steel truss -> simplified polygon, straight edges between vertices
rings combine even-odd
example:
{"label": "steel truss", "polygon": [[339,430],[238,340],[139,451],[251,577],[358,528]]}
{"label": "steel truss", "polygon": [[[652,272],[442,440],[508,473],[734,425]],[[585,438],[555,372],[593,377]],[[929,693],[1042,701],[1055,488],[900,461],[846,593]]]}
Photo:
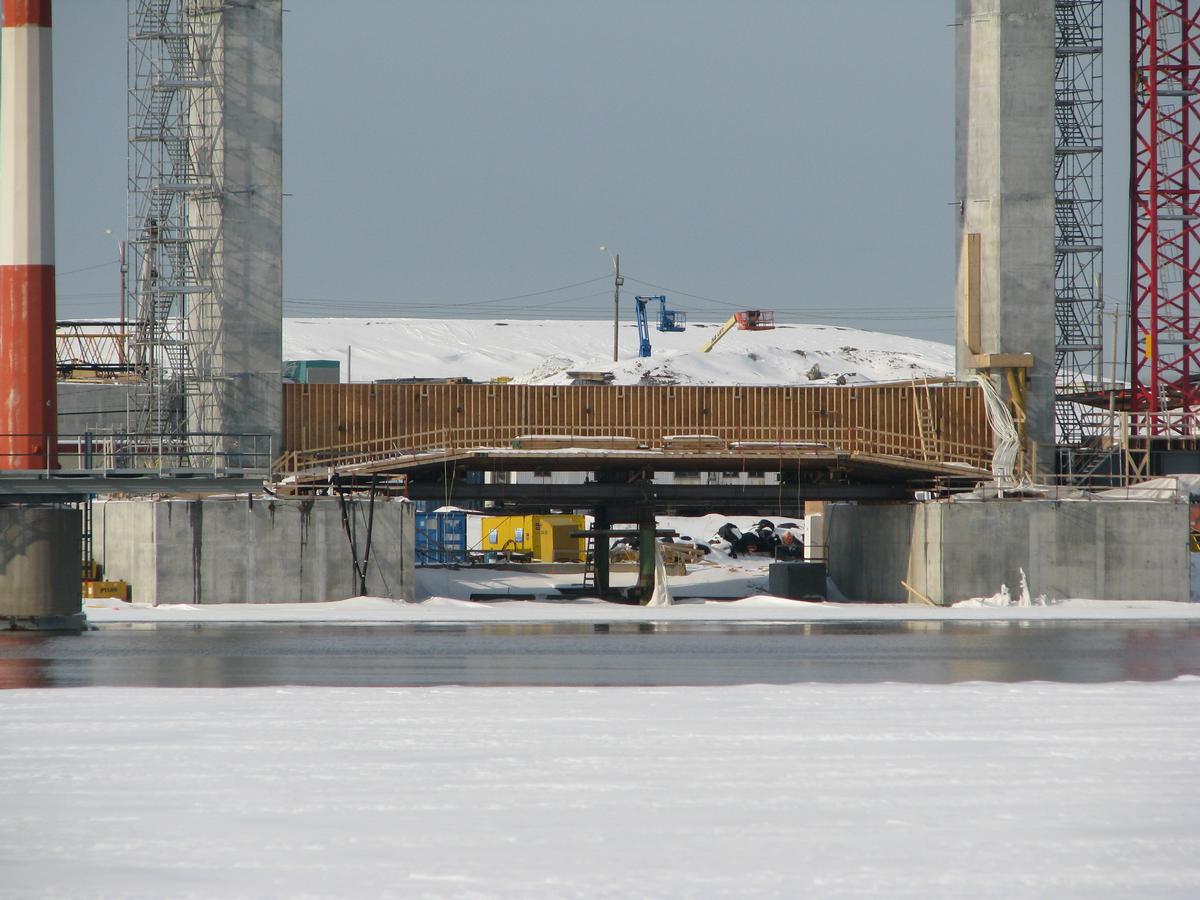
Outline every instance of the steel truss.
{"label": "steel truss", "polygon": [[1197,230],[1200,219],[1200,157],[1196,146],[1200,127],[1200,0],[1131,0],[1131,265],[1130,356],[1134,414],[1131,431],[1134,435],[1149,438],[1196,437],[1196,414],[1200,406],[1200,307],[1197,292],[1200,285],[1200,244]]}
{"label": "steel truss", "polygon": [[95,321],[72,320],[56,323],[56,361],[59,380],[105,380],[127,382],[143,380],[144,373],[128,362],[127,351],[130,335],[125,324],[104,320]]}
{"label": "steel truss", "polygon": [[128,242],[131,258],[125,310],[137,324],[130,352],[133,364],[146,373],[139,399],[139,421],[130,423],[130,430],[173,435],[186,460],[189,410],[208,407],[214,385],[208,375],[211,342],[196,324],[211,318],[204,313],[221,298],[220,232],[222,188],[220,46],[222,12],[221,0],[129,0],[127,64],[128,96]]}
{"label": "steel truss", "polygon": [[[1055,269],[1056,385],[1059,395],[1083,392],[1095,387],[1102,377],[1102,307],[1101,286],[1102,262],[1102,0],[1055,0]],[[1057,441],[1078,447],[1104,433],[1104,414],[1065,400],[1055,401]]]}

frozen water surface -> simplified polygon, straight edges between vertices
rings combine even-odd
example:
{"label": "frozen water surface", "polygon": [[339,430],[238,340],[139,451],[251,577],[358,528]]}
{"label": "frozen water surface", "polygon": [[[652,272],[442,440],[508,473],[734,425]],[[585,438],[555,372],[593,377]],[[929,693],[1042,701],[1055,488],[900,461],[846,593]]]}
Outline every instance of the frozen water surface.
{"label": "frozen water surface", "polygon": [[[766,597],[648,609],[595,603],[469,603],[467,576],[434,571],[423,604],[359,598],[337,604],[141,608],[91,601],[87,612],[102,630],[82,637],[0,642],[0,674],[9,685],[118,683],[131,670],[161,684],[244,684],[228,674],[243,672],[276,687],[13,689],[0,692],[0,897],[860,897],[1200,897],[1200,678],[1200,605],[1078,602],[1020,609],[802,604]],[[496,684],[515,671],[613,673],[665,686],[320,687],[340,665],[355,673],[429,671],[435,658],[450,681]],[[715,573],[740,591],[763,573],[728,569]]]}
{"label": "frozen water surface", "polygon": [[731,687],[338,689],[334,688],[13,690],[0,693],[0,893],[7,897],[799,897],[1196,897],[1200,892],[1200,679],[1184,678],[1157,684],[754,685]]}
{"label": "frozen water surface", "polygon": [[1200,673],[1200,622],[1167,620],[847,621],[699,621],[665,616],[657,621],[452,621],[303,623],[183,622],[111,624],[81,635],[0,634],[0,688],[121,686],[170,687],[239,687],[300,685],[334,687],[469,686],[655,686],[778,684],[805,682],[901,682],[931,684],[971,681],[1017,682],[1034,680],[1066,682],[1156,681]]}

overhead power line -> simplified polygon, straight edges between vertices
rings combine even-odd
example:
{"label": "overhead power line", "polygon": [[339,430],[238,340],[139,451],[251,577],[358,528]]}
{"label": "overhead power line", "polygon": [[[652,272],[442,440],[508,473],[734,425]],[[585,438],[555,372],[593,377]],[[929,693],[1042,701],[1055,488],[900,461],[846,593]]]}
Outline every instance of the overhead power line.
{"label": "overhead power line", "polygon": [[295,304],[325,304],[334,303],[360,307],[419,307],[423,309],[450,308],[464,308],[493,305],[543,296],[602,281],[610,280],[611,276],[605,275],[598,277],[552,288],[514,295],[469,301],[448,301],[423,299],[415,300],[387,299],[364,299],[321,297],[285,297],[285,302]]}
{"label": "overhead power line", "polygon": [[118,265],[117,260],[113,259],[108,261],[70,270],[55,272],[55,277],[60,278],[65,276],[93,270]]}

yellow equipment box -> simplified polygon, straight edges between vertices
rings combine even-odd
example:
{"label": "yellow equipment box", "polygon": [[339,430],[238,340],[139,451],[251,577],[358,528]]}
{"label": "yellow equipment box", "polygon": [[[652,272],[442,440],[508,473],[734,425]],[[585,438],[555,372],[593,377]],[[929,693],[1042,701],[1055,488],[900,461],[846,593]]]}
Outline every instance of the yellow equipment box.
{"label": "yellow equipment box", "polygon": [[83,582],[83,595],[85,599],[117,599],[128,602],[129,596],[129,584],[122,580],[89,580]]}
{"label": "yellow equipment box", "polygon": [[544,562],[582,562],[586,551],[585,538],[571,538],[570,533],[585,529],[584,515],[553,515],[499,516],[483,518],[481,549],[486,552],[530,553],[534,559]]}

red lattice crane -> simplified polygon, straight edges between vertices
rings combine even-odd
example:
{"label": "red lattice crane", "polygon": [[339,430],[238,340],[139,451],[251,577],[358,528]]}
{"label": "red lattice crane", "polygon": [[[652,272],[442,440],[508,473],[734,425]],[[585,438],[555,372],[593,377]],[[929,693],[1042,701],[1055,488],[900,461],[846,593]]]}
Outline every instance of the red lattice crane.
{"label": "red lattice crane", "polygon": [[1136,435],[1163,438],[1200,435],[1196,417],[1200,416],[1200,142],[1200,0],[1131,0],[1131,300],[1130,333],[1132,403]]}

